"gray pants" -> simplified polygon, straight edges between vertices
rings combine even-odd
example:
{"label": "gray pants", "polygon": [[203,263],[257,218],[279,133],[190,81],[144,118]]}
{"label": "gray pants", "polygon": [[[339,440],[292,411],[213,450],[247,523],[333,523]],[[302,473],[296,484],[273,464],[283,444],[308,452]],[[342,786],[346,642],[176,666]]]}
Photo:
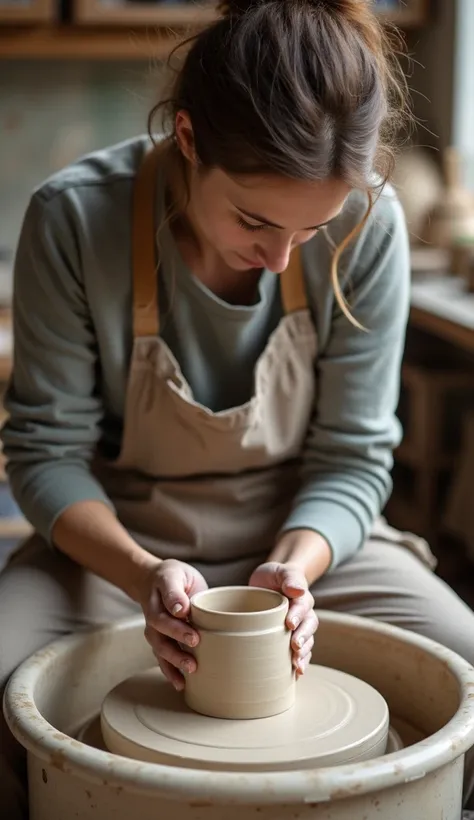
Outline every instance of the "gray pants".
{"label": "gray pants", "polygon": [[[27,542],[13,557],[0,575],[0,696],[11,673],[24,659],[49,642],[68,633],[136,614],[140,610],[121,591],[81,568],[64,556],[50,551],[38,537]],[[354,558],[317,583],[312,590],[318,609],[334,610],[373,618],[411,630],[438,641],[458,653],[474,665],[474,614],[453,591],[408,550],[392,541],[369,540]],[[0,719],[0,817],[10,820],[25,820],[27,816],[25,755]],[[211,585],[246,582],[256,563],[254,558],[236,563],[209,567],[197,566]],[[468,756],[466,767],[466,805],[470,802],[474,788],[474,756]]]}

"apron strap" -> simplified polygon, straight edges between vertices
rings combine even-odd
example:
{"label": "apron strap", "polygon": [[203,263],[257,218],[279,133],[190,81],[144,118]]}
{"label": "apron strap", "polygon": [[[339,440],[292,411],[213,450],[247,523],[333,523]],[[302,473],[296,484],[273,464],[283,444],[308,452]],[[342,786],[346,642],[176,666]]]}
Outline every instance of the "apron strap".
{"label": "apron strap", "polygon": [[303,270],[301,248],[299,245],[292,251],[287,268],[280,275],[280,286],[282,302],[285,314],[293,313],[307,308],[307,298]]}
{"label": "apron strap", "polygon": [[159,148],[154,148],[146,154],[137,173],[134,184],[133,197],[132,246],[133,294],[133,337],[157,336],[159,331],[158,272],[156,249],[156,229],[155,225],[156,183],[160,153]]}

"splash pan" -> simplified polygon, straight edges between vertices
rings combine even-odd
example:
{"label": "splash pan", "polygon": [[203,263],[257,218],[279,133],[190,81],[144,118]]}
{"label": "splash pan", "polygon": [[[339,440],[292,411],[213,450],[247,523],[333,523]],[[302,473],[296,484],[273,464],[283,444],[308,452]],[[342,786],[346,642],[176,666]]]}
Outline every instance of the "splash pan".
{"label": "splash pan", "polygon": [[369,758],[333,765],[302,762],[295,768],[292,758],[275,771],[269,765],[255,770],[239,764],[238,770],[230,770],[231,762],[223,760],[226,767],[200,767],[179,753],[167,762],[152,762],[104,749],[103,706],[137,679],[149,681],[154,661],[143,635],[143,622],[139,617],[105,628],[64,638],[45,648],[21,665],[11,678],[5,694],[4,711],[11,730],[28,751],[30,820],[64,820],[69,817],[83,820],[139,817],[143,820],[156,820],[157,816],[182,820],[309,820],[352,820],[356,817],[390,820],[437,816],[449,820],[460,820],[464,753],[474,745],[474,669],[455,654],[433,642],[402,630],[364,619],[338,614],[319,612],[320,626],[310,679],[341,672],[357,678],[375,690],[387,705],[391,725],[386,748],[369,752]]}

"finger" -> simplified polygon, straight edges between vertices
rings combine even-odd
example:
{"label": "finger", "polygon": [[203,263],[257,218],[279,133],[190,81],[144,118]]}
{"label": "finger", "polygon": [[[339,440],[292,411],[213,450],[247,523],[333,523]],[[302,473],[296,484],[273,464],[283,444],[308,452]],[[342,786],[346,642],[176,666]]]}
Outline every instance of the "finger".
{"label": "finger", "polygon": [[184,619],[188,615],[190,604],[186,589],[187,582],[184,573],[180,568],[173,567],[169,569],[164,569],[157,579],[157,587],[164,607],[169,613],[175,617]]}
{"label": "finger", "polygon": [[309,667],[311,660],[311,655],[308,655],[299,662],[297,667],[296,668],[296,676],[299,677],[304,674],[308,667]]}
{"label": "finger", "polygon": [[280,580],[278,576],[278,570],[280,566],[279,562],[270,562],[261,565],[251,574],[249,581],[249,586],[255,586],[277,591],[280,591]]}
{"label": "finger", "polygon": [[314,610],[310,610],[310,612],[306,614],[300,625],[294,632],[291,639],[292,646],[296,650],[300,649],[309,638],[313,636],[317,629],[319,624],[318,619]]}
{"label": "finger", "polygon": [[172,665],[166,661],[162,659],[158,659],[159,666],[167,680],[172,684],[177,691],[182,691],[185,686],[185,681],[183,675]]}
{"label": "finger", "polygon": [[[192,656],[183,651],[179,645],[161,634],[151,627],[147,626],[144,633],[147,641],[151,647],[155,656],[158,661],[163,658],[176,667],[180,667],[184,662]],[[166,648],[172,645],[177,654],[172,655]]]}
{"label": "finger", "polygon": [[160,612],[148,614],[147,621],[148,625],[161,634],[190,647],[195,647],[199,642],[199,633],[188,624],[169,615],[165,610]]}
{"label": "finger", "polygon": [[177,643],[157,633],[157,638],[154,642],[153,647],[157,657],[166,661],[176,668],[179,668],[181,672],[191,674],[196,671],[196,662],[193,656],[182,651]]}
{"label": "finger", "polygon": [[176,668],[178,668],[183,672],[193,673],[196,668],[196,662],[193,656],[181,650],[177,643],[161,635],[150,627],[145,630],[145,636],[153,651],[158,661],[163,659]]}
{"label": "finger", "polygon": [[314,604],[314,599],[308,589],[302,597],[289,602],[290,604],[286,620],[287,625],[291,629],[296,629],[313,610]]}
{"label": "finger", "polygon": [[314,638],[312,637],[307,641],[306,641],[301,648],[296,651],[293,651],[293,662],[296,666],[300,660],[311,654],[314,646]]}

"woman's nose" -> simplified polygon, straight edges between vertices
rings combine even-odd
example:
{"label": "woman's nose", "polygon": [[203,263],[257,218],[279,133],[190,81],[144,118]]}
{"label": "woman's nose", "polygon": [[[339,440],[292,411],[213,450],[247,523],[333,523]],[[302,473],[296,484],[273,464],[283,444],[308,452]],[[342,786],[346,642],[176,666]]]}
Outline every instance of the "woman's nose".
{"label": "woman's nose", "polygon": [[286,269],[288,265],[290,256],[292,249],[292,242],[285,242],[284,244],[274,245],[269,245],[258,250],[259,257],[265,267],[275,273],[280,273]]}

